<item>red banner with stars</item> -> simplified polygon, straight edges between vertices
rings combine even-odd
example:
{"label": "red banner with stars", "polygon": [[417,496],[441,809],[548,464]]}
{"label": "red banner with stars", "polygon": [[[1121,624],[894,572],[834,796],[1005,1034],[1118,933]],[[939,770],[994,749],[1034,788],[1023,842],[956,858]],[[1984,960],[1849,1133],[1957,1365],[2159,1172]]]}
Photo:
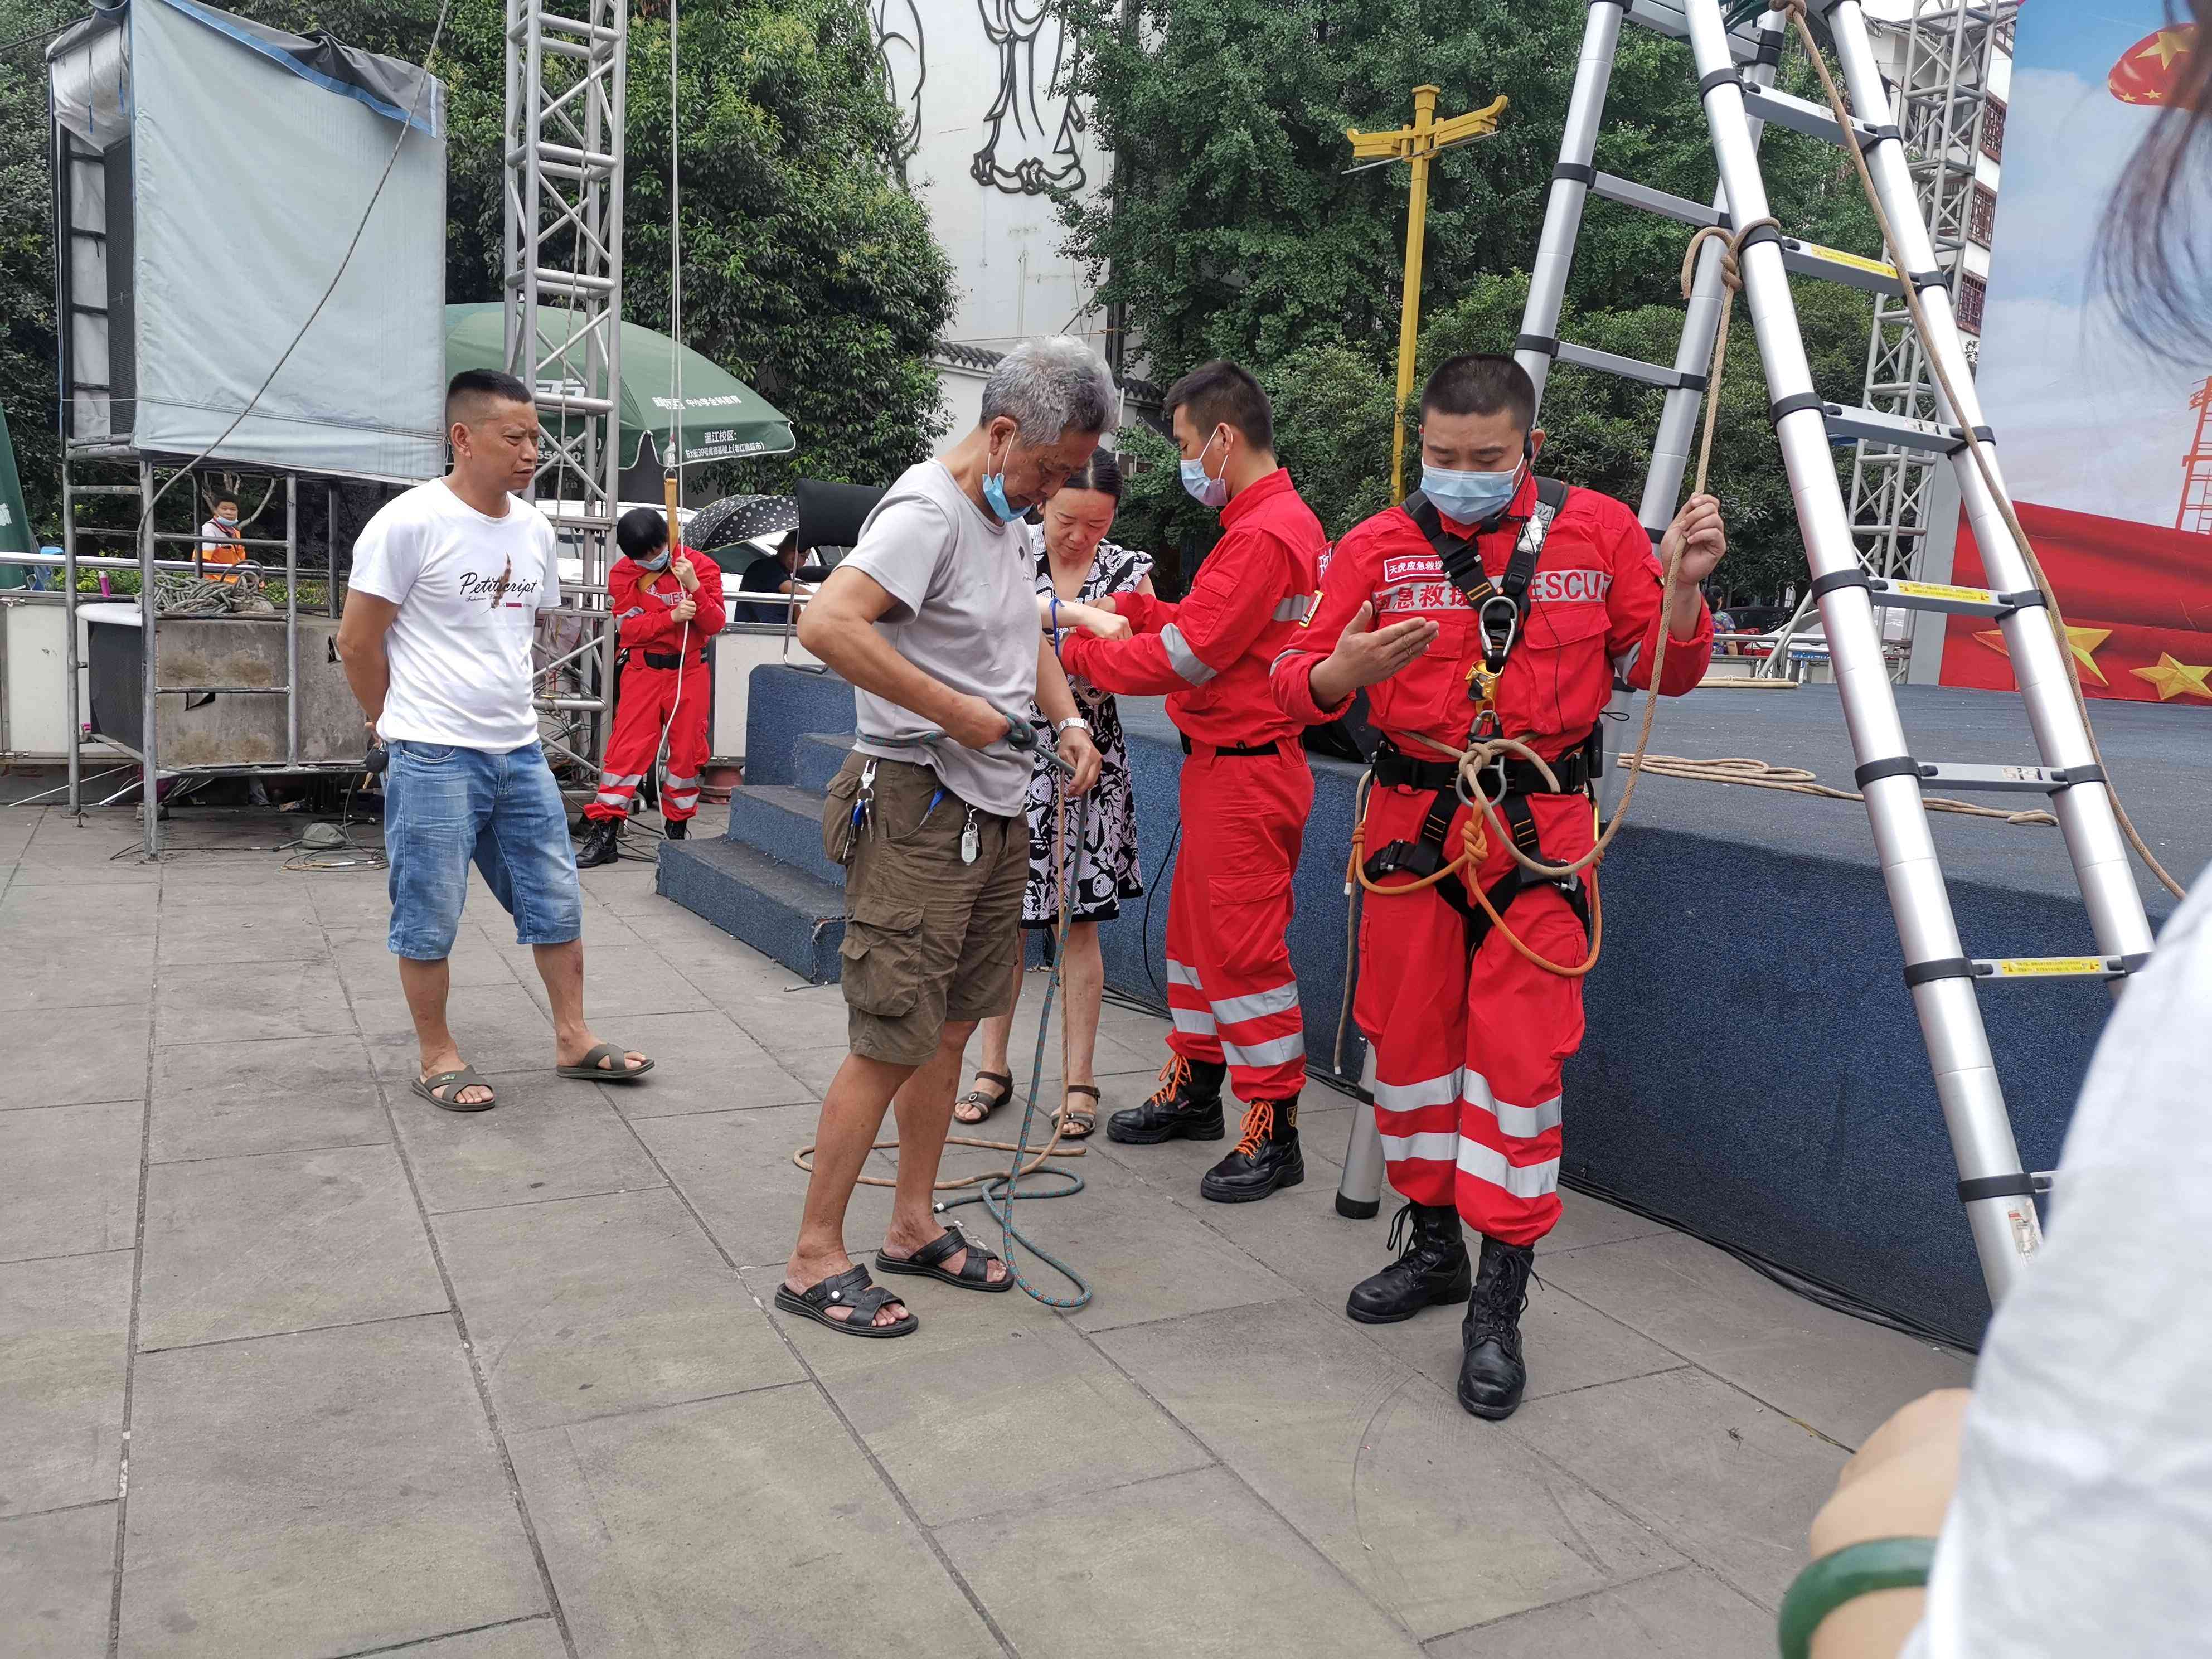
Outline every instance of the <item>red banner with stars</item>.
{"label": "red banner with stars", "polygon": [[[2212,703],[2212,537],[2057,508],[2022,504],[2017,509],[2064,612],[2069,641],[2087,697]],[[1948,618],[1942,674],[1944,684],[2002,690],[2014,685],[2001,634],[1986,618]],[[1961,521],[1952,580],[1963,586],[1988,586],[1982,556],[1969,526]]]}

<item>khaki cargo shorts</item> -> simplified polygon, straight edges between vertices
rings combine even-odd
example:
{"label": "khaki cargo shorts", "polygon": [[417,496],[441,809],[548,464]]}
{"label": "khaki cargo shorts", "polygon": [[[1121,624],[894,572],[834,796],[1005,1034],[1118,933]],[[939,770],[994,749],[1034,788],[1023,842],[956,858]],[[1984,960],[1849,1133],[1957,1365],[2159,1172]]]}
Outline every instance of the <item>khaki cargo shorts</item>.
{"label": "khaki cargo shorts", "polygon": [[[928,766],[857,754],[851,754],[829,787],[822,823],[825,855],[847,866],[847,921],[841,951],[841,979],[849,1012],[849,1043],[853,1054],[889,1064],[919,1066],[935,1054],[946,1023],[975,1020],[1006,1010],[1023,952],[1019,922],[1030,853],[1026,817],[994,815],[969,806],[945,790]],[[864,769],[872,761],[875,775],[866,821],[856,830],[851,822]],[[979,854],[972,865],[961,859],[963,833],[973,816]]]}

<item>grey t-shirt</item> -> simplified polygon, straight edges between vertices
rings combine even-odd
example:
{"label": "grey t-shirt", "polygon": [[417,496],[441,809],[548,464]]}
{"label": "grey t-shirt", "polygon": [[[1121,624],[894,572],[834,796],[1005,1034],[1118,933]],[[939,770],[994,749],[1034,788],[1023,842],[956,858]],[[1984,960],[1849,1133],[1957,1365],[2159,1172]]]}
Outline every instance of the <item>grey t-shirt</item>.
{"label": "grey t-shirt", "polygon": [[[895,606],[876,626],[891,647],[912,665],[953,690],[978,696],[1018,719],[1034,700],[1040,642],[1030,543],[1022,525],[1004,526],[967,496],[941,463],[931,459],[907,470],[869,515],[856,544],[842,566],[864,572],[893,597]],[[914,739],[936,725],[884,698],[855,688],[860,751],[931,764],[949,792],[972,805],[1006,817],[1023,812],[1033,762],[1002,741],[981,752],[945,739],[922,745]]]}

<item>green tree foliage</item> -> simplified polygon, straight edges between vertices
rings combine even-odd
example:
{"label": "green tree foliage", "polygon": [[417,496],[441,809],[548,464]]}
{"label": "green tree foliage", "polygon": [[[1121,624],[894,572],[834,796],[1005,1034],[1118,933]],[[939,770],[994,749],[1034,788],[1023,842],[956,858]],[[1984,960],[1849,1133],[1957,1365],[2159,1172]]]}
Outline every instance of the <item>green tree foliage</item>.
{"label": "green tree foliage", "polygon": [[[1102,282],[1101,299],[1122,302],[1155,378],[1164,382],[1208,356],[1246,362],[1276,396],[1282,453],[1334,534],[1385,497],[1405,222],[1406,175],[1395,167],[1352,173],[1344,129],[1394,127],[1411,118],[1410,88],[1437,83],[1443,116],[1510,97],[1498,134],[1443,155],[1432,167],[1423,281],[1424,362],[1460,349],[1511,348],[1588,10],[1578,0],[1066,0],[1083,47],[1075,77],[1118,164],[1102,196],[1064,208],[1072,246]],[[1680,328],[1679,265],[1686,232],[1671,222],[1593,200],[1582,232],[1561,333],[1583,343],[1671,363]],[[1625,27],[1596,161],[1601,168],[1695,200],[1711,200],[1717,181],[1705,124],[1682,47]],[[1785,482],[1766,422],[1751,332],[1740,307],[1713,474],[1729,504],[1737,551],[1731,581],[1778,586],[1801,562]],[[1656,417],[1657,393],[1565,369],[1554,375],[1545,416],[1558,471],[1636,501]],[[1764,157],[1775,216],[1796,234],[1874,252],[1877,236],[1843,159],[1831,148],[1777,132]],[[1802,284],[1808,339],[1824,393],[1856,399],[1869,313],[1856,294]],[[1810,68],[1791,61],[1784,84],[1809,89]]]}
{"label": "green tree foliage", "polygon": [[[790,417],[801,447],[794,455],[720,468],[729,487],[771,490],[794,476],[879,480],[927,454],[941,421],[927,351],[951,313],[951,269],[894,165],[896,116],[884,90],[864,0],[723,0],[681,13],[684,333],[689,343],[758,388]],[[0,384],[34,522],[56,525],[58,480],[48,137],[42,45],[33,42],[0,57]],[[452,0],[435,66],[449,93],[447,290],[454,302],[497,298],[501,239],[501,129],[504,89],[501,0]],[[668,324],[669,51],[665,6],[647,0],[633,18],[628,95],[624,313],[659,330]],[[437,0],[227,0],[227,8],[300,33],[324,29],[350,43],[420,62],[438,15]],[[83,14],[74,0],[0,0],[0,39],[12,39]]]}

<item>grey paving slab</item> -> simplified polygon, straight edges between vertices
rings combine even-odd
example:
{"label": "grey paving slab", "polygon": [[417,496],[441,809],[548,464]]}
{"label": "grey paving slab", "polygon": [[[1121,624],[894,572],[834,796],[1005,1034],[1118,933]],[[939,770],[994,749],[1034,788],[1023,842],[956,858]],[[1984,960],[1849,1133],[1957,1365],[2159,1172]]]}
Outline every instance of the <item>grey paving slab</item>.
{"label": "grey paving slab", "polygon": [[204,983],[228,981],[232,965],[328,960],[329,951],[321,924],[307,907],[266,911],[227,911],[214,905],[201,908],[181,908],[165,891],[157,959],[164,968],[208,968],[217,971],[190,975]]}
{"label": "grey paving slab", "polygon": [[[795,1241],[808,1176],[790,1162],[793,1149],[813,1139],[820,1116],[817,1105],[807,1104],[641,1120],[632,1126],[732,1259],[743,1266],[767,1264],[781,1272]],[[890,1194],[883,1188],[857,1188],[847,1214],[846,1243],[853,1252],[872,1251],[880,1244],[890,1216]]]}
{"label": "grey paving slab", "polygon": [[[404,1012],[396,958],[388,948],[388,924],[382,921],[368,927],[339,927],[325,924],[331,957],[358,1009],[367,1005],[398,1001]],[[465,932],[458,936],[447,962],[450,984],[456,989],[484,986],[512,986],[518,981],[507,957],[479,934]],[[394,1024],[386,1017],[377,1021],[380,1027]]]}
{"label": "grey paving slab", "polygon": [[[889,1352],[779,1312],[773,1315],[924,1522],[934,1528],[973,1516],[1205,1466],[1212,1457],[1077,1332],[1018,1291],[988,1296],[880,1274],[878,1282],[908,1298],[922,1328]],[[771,1298],[781,1273],[773,1266],[751,1274],[759,1292]]]}
{"label": "grey paving slab", "polygon": [[1431,1659],[1771,1659],[1776,1650],[1775,1618],[1697,1567],[1686,1567],[1446,1637],[1426,1644]]}
{"label": "grey paving slab", "polygon": [[566,1651],[558,1628],[550,1616],[509,1623],[490,1629],[452,1636],[409,1646],[400,1650],[396,1659],[565,1659]]}
{"label": "grey paving slab", "polygon": [[312,1653],[338,1656],[545,1612],[544,1592],[452,1319],[439,1316],[143,1355],[136,1366],[131,1502],[129,1506],[119,1654],[178,1659],[295,1659]]}
{"label": "grey paving slab", "polygon": [[0,1113],[13,1109],[144,1099],[148,1086],[147,1040],[152,1017],[150,1005],[102,1006],[68,1021],[9,1019],[9,1061],[0,1072]]}
{"label": "grey paving slab", "polygon": [[397,1123],[426,1208],[434,1213],[664,1186],[665,1182],[624,1122],[591,1082],[556,1078],[549,1066],[544,1070],[495,1077],[499,1105],[480,1113],[450,1113],[390,1084]]}
{"label": "grey paving slab", "polygon": [[133,1257],[128,1250],[0,1266],[0,1515],[15,1515],[113,1498],[118,1488]]}
{"label": "grey paving slab", "polygon": [[112,1598],[116,1504],[108,1504],[0,1522],[0,1626],[10,1659],[105,1659]]}
{"label": "grey paving slab", "polygon": [[155,1049],[149,1158],[155,1163],[381,1142],[390,1139],[390,1128],[366,1048],[357,1036],[344,1034],[228,1044],[191,1044]]}
{"label": "grey paving slab", "polygon": [[[765,1051],[725,1016],[711,1008],[664,1013],[603,1013],[587,1001],[587,1011],[595,1028],[605,1040],[650,1055],[657,1063],[650,1081],[642,1088],[611,1085],[610,1097],[642,1097],[666,1087],[671,1093],[691,1093],[702,1097],[724,1085],[737,1069],[769,1063]],[[722,1106],[739,1103],[725,1098]]]}
{"label": "grey paving slab", "polygon": [[44,888],[83,893],[98,889],[118,896],[126,892],[138,892],[145,902],[144,919],[128,915],[118,902],[117,920],[141,932],[152,932],[152,904],[160,886],[161,872],[159,866],[143,864],[132,858],[112,859],[112,853],[129,849],[108,847],[94,849],[66,848],[36,840],[20,854],[9,890],[11,896],[23,895],[27,889]]}
{"label": "grey paving slab", "polygon": [[1970,1384],[1972,1365],[1965,1356],[1818,1306],[1781,1288],[1716,1248],[1683,1235],[1669,1233],[1569,1253],[1540,1269],[1565,1290],[1782,1410],[1854,1448],[1902,1405],[1932,1389]]}
{"label": "grey paving slab", "polygon": [[728,1659],[827,1659],[890,1652],[996,1659],[1002,1652],[920,1531],[904,1514],[813,1387],[801,1385],[521,1434],[510,1441],[517,1474],[580,1656],[709,1655]]}
{"label": "grey paving slab", "polygon": [[191,1161],[155,1166],[149,1173],[138,1340],[141,1352],[445,1310],[449,1304],[398,1156],[388,1145]]}
{"label": "grey paving slab", "polygon": [[474,1347],[503,1425],[534,1428],[796,1381],[805,1374],[743,1282],[732,1272],[674,1193],[663,1189],[519,1206],[441,1217],[435,1228]]}
{"label": "grey paving slab", "polygon": [[1375,1601],[1422,1639],[1644,1577],[1680,1559],[1584,1484],[1462,1411],[1446,1391],[1377,1351],[1347,1322],[1306,1302],[1237,1309],[1100,1334],[1098,1345]]}
{"label": "grey paving slab", "polygon": [[842,1041],[834,1047],[795,1048],[769,1040],[764,1044],[777,1063],[819,1097],[826,1093],[837,1073],[849,1056],[849,1048]]}
{"label": "grey paving slab", "polygon": [[768,1051],[780,1060],[793,1054],[827,1050],[845,1051],[848,1039],[849,1017],[840,986],[803,987],[789,989],[760,986],[749,973],[732,985],[720,976],[688,965],[683,971],[709,999]]}
{"label": "grey paving slab", "polygon": [[[458,988],[450,993],[447,1006],[448,1026],[465,1060],[486,1075],[536,1069],[551,1075],[555,1062],[555,1040],[550,1018],[519,985]],[[392,1003],[362,1007],[362,1030],[368,1036],[372,1063],[380,1077],[404,1084],[420,1074],[420,1049],[403,1000],[396,1000]]]}
{"label": "grey paving slab", "polygon": [[[694,985],[673,970],[660,953],[641,944],[608,946],[586,933],[585,957],[585,1006],[594,1025],[620,1018],[686,1012],[709,1009],[712,1004]],[[544,988],[536,974],[526,966],[517,973],[534,996],[544,1000]]]}
{"label": "grey paving slab", "polygon": [[0,1170],[5,1170],[6,1202],[0,1204],[0,1261],[130,1249],[135,1243],[144,1104],[137,1102],[33,1108],[0,1113]]}
{"label": "grey paving slab", "polygon": [[1213,1659],[1279,1654],[1411,1656],[1421,1651],[1408,1635],[1227,1472],[1210,1468],[994,1516],[946,1529],[940,1536],[948,1553],[1019,1652],[1052,1655],[1056,1659]]}
{"label": "grey paving slab", "polygon": [[[1666,1225],[1585,1194],[1570,1190],[1562,1192],[1563,1206],[1559,1223],[1537,1246],[1540,1257],[1669,1232]],[[1550,1264],[1547,1263],[1541,1271],[1550,1273]]]}
{"label": "grey paving slab", "polygon": [[150,935],[117,935],[89,939],[75,931],[50,938],[34,937],[33,931],[0,921],[0,946],[13,960],[36,963],[36,972],[11,972],[0,980],[0,1013],[43,1013],[79,1024],[84,1010],[120,1004],[150,1005],[154,983],[154,938]]}
{"label": "grey paving slab", "polygon": [[[706,1060],[667,1059],[653,1032],[625,1021],[623,1042],[638,1042],[659,1062],[649,1078],[636,1085],[598,1084],[607,1103],[629,1120],[817,1103],[816,1092],[775,1062],[765,1060],[735,1064]],[[686,1015],[657,1018],[687,1020],[701,1017]]]}
{"label": "grey paving slab", "polygon": [[211,975],[195,973],[163,974],[156,991],[156,1039],[163,1044],[250,1040],[349,1032],[356,1029],[354,1016],[336,970],[327,960],[235,963],[222,967],[218,995]]}
{"label": "grey paving slab", "polygon": [[1504,1426],[1510,1433],[1579,1477],[1764,1608],[1773,1609],[1802,1562],[1808,1521],[1829,1495],[1847,1454],[1808,1430],[1704,1372],[1686,1368],[1531,1401]]}
{"label": "grey paving slab", "polygon": [[[1534,1400],[1678,1368],[1686,1363],[1679,1356],[1547,1283],[1534,1283],[1522,1322],[1528,1376],[1524,1398]],[[1455,1388],[1463,1349],[1462,1325],[1465,1305],[1434,1309],[1398,1324],[1360,1328],[1368,1340],[1448,1390]]]}

